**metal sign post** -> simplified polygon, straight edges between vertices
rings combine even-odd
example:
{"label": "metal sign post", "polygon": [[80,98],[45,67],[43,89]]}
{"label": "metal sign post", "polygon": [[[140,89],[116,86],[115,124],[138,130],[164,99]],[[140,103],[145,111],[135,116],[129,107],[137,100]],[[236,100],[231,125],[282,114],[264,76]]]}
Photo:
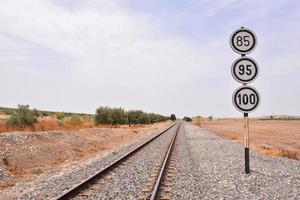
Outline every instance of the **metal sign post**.
{"label": "metal sign post", "polygon": [[248,113],[244,113],[244,139],[245,155],[245,173],[249,174],[250,172],[250,167],[249,150],[249,122]]}
{"label": "metal sign post", "polygon": [[255,60],[251,58],[246,56],[255,49],[257,42],[256,36],[252,30],[243,27],[233,32],[230,38],[230,44],[232,49],[237,53],[241,54],[241,57],[234,61],[231,68],[231,72],[234,79],[238,82],[244,84],[237,89],[233,94],[232,100],[233,104],[236,109],[244,114],[244,136],[245,158],[245,173],[250,174],[250,161],[249,157],[250,153],[249,148],[249,122],[248,113],[254,111],[258,106],[260,102],[260,96],[258,92],[255,88],[248,86],[247,84],[252,82],[256,79],[258,75],[259,69],[258,65]]}

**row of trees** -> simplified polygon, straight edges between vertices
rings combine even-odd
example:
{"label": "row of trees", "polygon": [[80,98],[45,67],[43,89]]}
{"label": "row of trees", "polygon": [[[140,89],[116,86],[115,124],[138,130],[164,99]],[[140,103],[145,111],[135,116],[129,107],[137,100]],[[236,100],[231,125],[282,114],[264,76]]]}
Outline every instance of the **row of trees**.
{"label": "row of trees", "polygon": [[[148,124],[160,122],[165,121],[170,119],[174,121],[176,118],[175,114],[173,114],[169,117],[153,113],[147,113],[140,110],[134,110],[126,111],[122,108],[99,107],[96,111],[95,116],[89,115],[82,116],[78,114],[74,114],[70,115],[62,112],[51,113],[58,121],[60,124],[64,124],[64,120],[67,116],[68,123],[75,125],[80,125],[83,121],[87,121],[86,118],[93,120],[94,117],[94,122],[97,126],[97,124],[106,124],[119,125],[128,124],[129,126],[133,125],[142,124]],[[27,126],[31,126],[35,124],[39,116],[44,116],[43,111],[39,111],[36,109],[30,109],[28,105],[18,105],[18,108],[10,110],[10,116],[6,123],[9,125],[15,125],[23,127]]]}
{"label": "row of trees", "polygon": [[133,125],[142,124],[147,124],[159,122],[167,120],[171,118],[161,115],[153,113],[147,113],[140,110],[134,110],[126,111],[122,108],[112,108],[105,106],[107,107],[100,107],[96,110],[95,119],[95,124],[110,124],[114,125],[118,124],[120,125],[125,124],[129,124],[129,126]]}

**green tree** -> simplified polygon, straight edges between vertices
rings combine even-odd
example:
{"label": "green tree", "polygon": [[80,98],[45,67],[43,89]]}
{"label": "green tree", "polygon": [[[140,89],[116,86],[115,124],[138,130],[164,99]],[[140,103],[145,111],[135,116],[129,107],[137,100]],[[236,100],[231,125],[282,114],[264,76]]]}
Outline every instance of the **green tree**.
{"label": "green tree", "polygon": [[189,122],[193,121],[192,120],[192,118],[185,116],[184,116],[183,120]]}
{"label": "green tree", "polygon": [[13,112],[12,113],[7,121],[7,124],[11,125],[26,126],[30,126],[35,125],[33,124],[37,122],[37,119],[39,115],[38,111],[36,109],[33,111],[29,109],[29,105],[18,105],[18,108]]}
{"label": "green tree", "polygon": [[149,124],[150,122],[150,118],[148,113],[141,112],[139,118],[139,123],[142,124]]}
{"label": "green tree", "polygon": [[109,107],[105,106],[107,107],[100,107],[96,110],[95,119],[94,117],[95,124],[112,124],[113,120],[112,119],[112,111]]}
{"label": "green tree", "polygon": [[175,114],[171,114],[170,119],[173,121],[177,120],[176,119],[176,115]]}
{"label": "green tree", "polygon": [[33,115],[38,118],[38,117],[42,116],[42,113],[36,109],[33,109],[32,112]]}
{"label": "green tree", "polygon": [[106,106],[107,107],[99,107],[96,111],[95,117],[94,118],[95,124],[114,124],[112,125],[121,124],[129,124],[129,126],[133,125],[154,123],[168,120],[170,118],[165,116],[164,116],[153,113],[148,113],[144,112],[141,110],[134,110],[126,111],[122,108],[110,108]]}
{"label": "green tree", "polygon": [[133,123],[135,125],[139,123],[139,114],[137,114],[141,111],[131,110],[127,112],[128,122],[128,123],[130,127]]}
{"label": "green tree", "polygon": [[112,124],[114,125],[118,124],[121,125],[127,123],[127,116],[124,110],[125,109],[119,108],[114,108],[110,111],[112,111],[111,114]]}

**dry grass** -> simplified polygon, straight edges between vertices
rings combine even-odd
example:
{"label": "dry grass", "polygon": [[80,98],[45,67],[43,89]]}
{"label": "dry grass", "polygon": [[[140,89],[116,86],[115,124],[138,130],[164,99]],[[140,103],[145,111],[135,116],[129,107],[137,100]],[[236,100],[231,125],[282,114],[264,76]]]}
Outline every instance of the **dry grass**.
{"label": "dry grass", "polygon": [[[300,160],[300,121],[294,120],[250,120],[250,148],[255,150],[266,155],[273,156],[277,156]],[[227,120],[203,121],[193,122],[196,124],[204,127],[210,130],[220,136],[226,139],[233,140],[243,143],[243,132],[244,132],[242,119],[229,119]]]}
{"label": "dry grass", "polygon": [[260,147],[256,147],[255,150],[262,153],[266,155],[273,156],[277,156],[284,157],[292,159],[294,159],[298,160],[297,155],[298,154],[294,151],[290,151],[283,149],[276,149],[263,146],[258,146]]}
{"label": "dry grass", "polygon": [[19,168],[12,163],[8,161],[8,160],[5,156],[3,159],[4,166],[5,164],[8,170],[9,175],[17,178],[22,177],[24,174],[23,170]]}
{"label": "dry grass", "polygon": [[82,123],[78,125],[73,125],[70,120],[70,118],[66,117],[63,121],[59,120],[54,117],[42,117],[44,118],[39,118],[38,123],[37,123],[33,126],[28,126],[24,127],[7,125],[6,123],[6,119],[0,118],[0,133],[7,132],[18,132],[16,131],[25,132],[32,132],[51,131],[55,130],[68,131],[74,131],[82,129],[91,128],[106,128],[113,127],[110,125],[94,125],[93,120],[82,117]]}

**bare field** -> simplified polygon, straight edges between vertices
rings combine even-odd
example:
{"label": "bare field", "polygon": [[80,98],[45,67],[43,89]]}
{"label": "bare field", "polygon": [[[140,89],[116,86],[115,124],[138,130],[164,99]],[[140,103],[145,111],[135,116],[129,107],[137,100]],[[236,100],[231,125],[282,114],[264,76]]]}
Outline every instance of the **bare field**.
{"label": "bare field", "polygon": [[[273,156],[278,156],[285,157],[293,159],[300,160],[300,120],[258,120],[250,119],[250,148],[255,150],[266,155]],[[200,121],[192,122],[203,127],[226,139],[233,140],[243,143],[244,125],[243,119],[224,119],[226,120],[204,121]]]}
{"label": "bare field", "polygon": [[97,128],[83,129],[76,131],[70,131],[28,132],[20,132],[0,133],[0,190],[14,185],[21,180],[25,180],[44,173],[54,168],[62,167],[67,164],[89,158],[94,155],[100,155],[108,151],[113,151],[122,145],[131,144],[151,134],[155,131],[160,130],[168,126],[171,122],[165,122],[152,125],[148,125],[133,127],[124,126],[116,128]]}

